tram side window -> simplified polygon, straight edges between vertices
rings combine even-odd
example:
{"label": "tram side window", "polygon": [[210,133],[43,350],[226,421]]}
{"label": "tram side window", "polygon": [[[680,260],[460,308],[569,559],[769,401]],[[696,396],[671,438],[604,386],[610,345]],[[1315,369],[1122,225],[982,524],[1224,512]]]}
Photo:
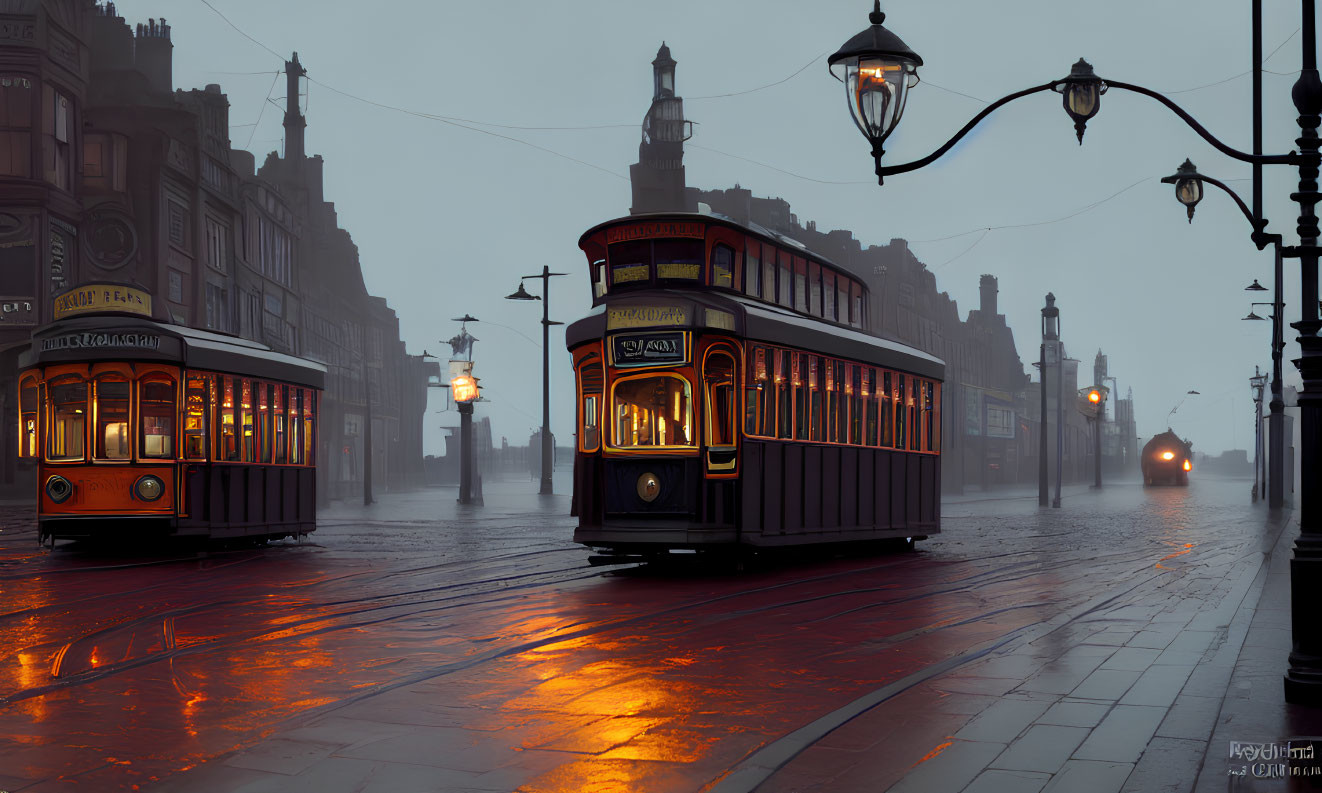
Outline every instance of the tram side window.
{"label": "tram side window", "polygon": [[807,440],[809,436],[809,426],[808,422],[810,398],[809,394],[812,375],[815,367],[813,357],[803,353],[794,353],[792,376],[794,408],[794,432],[793,437],[800,440]]}
{"label": "tram side window", "polygon": [[289,401],[288,410],[289,418],[288,437],[289,453],[289,464],[304,464],[303,452],[302,433],[303,428],[302,419],[304,389],[290,388],[288,397]]}
{"label": "tram side window", "polygon": [[175,454],[174,444],[175,398],[175,387],[173,381],[161,380],[148,380],[139,382],[139,409],[141,420],[140,456],[144,458],[173,458]]}
{"label": "tram side window", "polygon": [[921,384],[922,401],[921,403],[923,434],[924,442],[923,447],[924,451],[936,451],[936,438],[933,425],[934,409],[934,385],[933,381],[923,380]]}
{"label": "tram side window", "polygon": [[693,446],[691,393],[688,381],[676,375],[654,375],[618,381],[612,388],[615,422],[614,440],[619,447]]}
{"label": "tram side window", "polygon": [[855,365],[849,365],[846,392],[849,398],[850,430],[850,443],[857,445],[863,445],[863,404],[862,367]]}
{"label": "tram side window", "polygon": [[590,268],[590,273],[593,284],[593,290],[594,298],[599,298],[605,295],[607,291],[605,268],[605,259],[600,259],[591,263]]}
{"label": "tram side window", "polygon": [[811,435],[812,439],[819,442],[823,440],[825,436],[826,397],[827,363],[821,358],[814,356],[810,374],[812,383],[812,389],[811,393],[812,403],[811,408],[812,412],[811,419],[812,424]]}
{"label": "tram side window", "polygon": [[52,420],[47,437],[47,459],[53,461],[80,461],[85,459],[85,423],[88,400],[88,384],[83,380],[65,381],[51,384],[49,392],[52,414]]}
{"label": "tram side window", "polygon": [[116,377],[102,377],[95,380],[96,416],[96,458],[110,460],[127,460],[130,456],[129,408],[130,386],[128,379]]}
{"label": "tram side window", "polygon": [[801,257],[796,256],[793,258],[794,272],[794,308],[800,312],[811,313],[808,303],[807,274],[807,261]]}
{"label": "tram side window", "polygon": [[302,439],[304,447],[303,460],[305,465],[315,465],[316,420],[317,412],[317,392],[306,388],[304,408],[302,419],[303,423]]}
{"label": "tram side window", "polygon": [[857,328],[863,328],[863,316],[864,310],[862,285],[856,282],[851,282],[850,287],[851,292],[850,313],[850,326]]}
{"label": "tram side window", "polygon": [[219,439],[217,453],[217,459],[224,461],[237,461],[241,458],[236,427],[235,412],[235,393],[236,383],[235,378],[223,377],[221,389],[221,404],[219,412]]}
{"label": "tram side window", "polygon": [[893,415],[895,448],[901,450],[907,449],[908,445],[906,395],[905,391],[906,379],[903,375],[896,373],[893,377],[894,390],[893,395],[894,414]]}
{"label": "tram side window", "polygon": [[776,303],[776,250],[768,244],[762,244],[762,297],[766,302]]}
{"label": "tram side window", "polygon": [[836,277],[836,273],[829,271],[823,271],[823,296],[824,300],[823,313],[824,318],[832,321],[836,321],[836,289],[835,285]]}
{"label": "tram side window", "polygon": [[880,446],[889,448],[894,446],[893,404],[893,373],[884,370],[880,373],[879,388],[880,413],[879,411]]}
{"label": "tram side window", "polygon": [[712,446],[733,446],[735,442],[735,417],[734,360],[726,353],[713,353],[706,361],[704,374],[707,386],[707,404],[708,444]]}
{"label": "tram side window", "polygon": [[733,249],[723,244],[719,244],[713,247],[712,260],[712,286],[723,288],[733,288],[734,259],[735,255]]}
{"label": "tram side window", "polygon": [[838,276],[836,280],[836,313],[835,320],[842,324],[849,324],[849,280],[843,276]]}
{"label": "tram side window", "polygon": [[241,437],[242,453],[241,460],[247,462],[256,462],[255,449],[253,399],[253,382],[244,378],[241,382],[241,395],[238,425],[240,429]]}
{"label": "tram side window", "polygon": [[253,384],[255,395],[256,419],[255,423],[257,434],[255,445],[258,453],[258,462],[270,464],[273,444],[273,434],[271,425],[270,384],[259,382]]}
{"label": "tram side window", "polygon": [[704,261],[703,248],[704,243],[700,240],[659,240],[654,243],[654,253],[656,265],[656,273],[658,280],[697,282],[701,279],[702,266]]}
{"label": "tram side window", "polygon": [[651,244],[648,240],[619,243],[609,246],[609,251],[611,278],[609,288],[614,290],[624,284],[635,285],[646,285],[650,280],[651,258]]}
{"label": "tram side window", "polygon": [[206,440],[207,434],[206,406],[208,401],[207,393],[209,377],[190,375],[186,381],[184,421],[185,445],[185,458],[193,460],[204,460],[207,456]]}
{"label": "tram side window", "polygon": [[751,239],[745,239],[745,254],[743,287],[745,293],[755,298],[760,296],[761,282],[760,243]]}
{"label": "tram side window", "polygon": [[878,402],[876,370],[871,368],[864,368],[862,374],[862,397],[861,402],[864,419],[863,426],[863,444],[874,447],[878,445]]}
{"label": "tram side window", "polygon": [[793,435],[792,388],[791,378],[792,363],[792,353],[787,350],[778,350],[776,354],[778,359],[776,387],[776,409],[777,413],[776,430],[774,436],[783,439],[792,439]]}
{"label": "tram side window", "polygon": [[38,456],[38,439],[37,428],[39,412],[39,391],[35,380],[28,379],[23,381],[20,391],[20,401],[19,456],[29,458]]}
{"label": "tram side window", "polygon": [[589,360],[584,362],[579,369],[579,386],[582,396],[580,420],[580,449],[584,452],[592,452],[599,449],[601,440],[600,425],[602,393],[604,377],[600,358],[594,356]]}
{"label": "tram side window", "polygon": [[821,272],[821,267],[818,263],[810,262],[808,270],[809,305],[808,312],[819,317],[823,316],[822,303]]}
{"label": "tram side window", "polygon": [[777,251],[778,267],[778,302],[782,307],[793,308],[791,255],[785,251]]}
{"label": "tram side window", "polygon": [[273,462],[277,464],[283,464],[287,462],[286,432],[286,398],[288,387],[281,385],[274,385],[272,393],[272,415],[271,422]]}
{"label": "tram side window", "polygon": [[919,391],[921,381],[915,378],[909,377],[908,382],[909,392],[907,404],[910,437],[909,449],[917,451],[922,449],[922,431],[919,414]]}

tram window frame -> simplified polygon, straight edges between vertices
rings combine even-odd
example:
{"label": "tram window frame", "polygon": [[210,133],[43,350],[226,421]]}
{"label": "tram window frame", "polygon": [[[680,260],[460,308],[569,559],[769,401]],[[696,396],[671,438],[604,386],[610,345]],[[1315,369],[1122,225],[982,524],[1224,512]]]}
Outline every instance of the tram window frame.
{"label": "tram window frame", "polygon": [[923,451],[932,452],[933,434],[932,422],[933,414],[933,382],[929,380],[921,380],[920,420],[923,427]]}
{"label": "tram window frame", "polygon": [[929,451],[939,453],[941,449],[941,400],[942,384],[933,380],[932,384],[933,390],[932,404],[933,404],[931,424],[933,434],[929,446]]}
{"label": "tram window frame", "polygon": [[[577,382],[580,396],[578,421],[580,430],[578,434],[578,447],[581,452],[592,453],[600,450],[602,441],[601,433],[603,393],[605,375],[601,357],[594,353],[578,365]],[[588,374],[595,366],[595,385],[589,382]]]}
{"label": "tram window frame", "polygon": [[833,271],[823,268],[822,282],[823,302],[822,317],[828,320],[836,322],[836,280],[838,275]]}
{"label": "tram window frame", "polygon": [[282,384],[272,384],[271,417],[271,426],[273,434],[272,443],[272,463],[279,465],[287,464],[288,452],[286,427],[287,417],[287,394],[289,386]]}
{"label": "tram window frame", "polygon": [[652,269],[657,284],[702,284],[705,259],[704,240],[700,239],[679,238],[652,240]]}
{"label": "tram window frame", "polygon": [[271,384],[264,381],[254,381],[253,385],[254,395],[253,406],[255,417],[254,422],[256,462],[263,464],[270,464],[272,460],[272,437],[273,433],[270,426],[271,416]]}
{"label": "tram window frame", "polygon": [[773,304],[777,302],[777,276],[776,251],[774,247],[766,243],[762,243],[762,289],[761,300]]}
{"label": "tram window frame", "polygon": [[795,352],[793,357],[792,388],[794,407],[794,440],[809,440],[809,425],[812,378],[814,367],[813,355],[802,352]]}
{"label": "tram window frame", "polygon": [[879,371],[878,386],[878,422],[880,435],[878,444],[880,448],[894,448],[894,431],[892,410],[893,396],[893,373],[885,369]]}
{"label": "tram window frame", "polygon": [[810,314],[811,310],[808,304],[807,263],[803,257],[794,255],[793,260],[794,283],[793,306],[796,311]]}
{"label": "tram window frame", "polygon": [[[88,453],[87,432],[89,427],[91,383],[80,375],[64,375],[54,379],[47,384],[49,421],[46,437],[45,462],[86,462]],[[59,390],[68,387],[74,387],[74,394],[81,392],[81,402],[71,398],[60,400],[64,392]],[[73,412],[68,415],[78,417],[68,422],[61,422],[61,406],[69,406]],[[69,441],[77,439],[77,454],[69,452]],[[77,423],[77,433],[69,433],[68,428],[70,423]],[[64,453],[57,454],[56,449],[59,443]],[[80,404],[80,408],[71,407]]]}
{"label": "tram window frame", "polygon": [[[717,243],[712,247],[711,262],[711,286],[715,288],[728,289],[734,290],[735,250],[725,243]],[[721,283],[722,279],[726,283]]]}
{"label": "tram window frame", "polygon": [[743,292],[750,297],[761,298],[762,273],[761,269],[760,242],[750,238],[745,238]]}
{"label": "tram window frame", "polygon": [[[695,414],[692,383],[687,377],[675,372],[654,371],[617,378],[611,385],[609,402],[612,416],[611,433],[612,448],[632,451],[662,449],[697,449],[699,444],[695,427]],[[634,442],[632,437],[625,439],[632,442],[624,444],[619,436],[621,432],[621,420],[626,417],[620,415],[619,387],[623,384],[649,380],[674,380],[679,382],[683,389],[680,393],[683,420],[680,426],[684,428],[684,443],[665,443],[666,430],[661,420],[654,431],[661,434],[662,443],[646,444]],[[632,421],[631,435],[637,432],[638,424],[635,417]],[[636,417],[636,403],[629,402],[635,409],[633,413]],[[668,401],[671,393],[668,389],[665,395]],[[679,419],[673,419],[664,423],[672,423]],[[665,408],[671,407],[666,403]]]}
{"label": "tram window frame", "polygon": [[606,280],[606,259],[602,258],[591,262],[589,266],[590,274],[592,281],[594,299],[604,297],[608,291]]}
{"label": "tram window frame", "polygon": [[777,250],[777,277],[778,281],[777,302],[782,307],[793,309],[792,272],[792,258],[788,251]]}
{"label": "tram window frame", "polygon": [[864,325],[864,306],[863,295],[864,293],[862,285],[856,281],[850,281],[850,326],[861,329]]}
{"label": "tram window frame", "polygon": [[[653,272],[653,262],[652,243],[647,240],[632,240],[610,244],[607,248],[609,276],[608,291],[616,291],[622,287],[627,288],[647,287],[651,285]],[[618,277],[623,274],[628,276],[622,280]]]}
{"label": "tram window frame", "polygon": [[[131,462],[133,458],[132,427],[134,423],[133,398],[133,382],[126,376],[116,373],[99,375],[93,381],[93,420],[94,431],[93,460],[105,462]],[[111,454],[110,432],[117,431],[115,454]],[[118,392],[122,385],[123,397],[109,397],[112,383]],[[123,402],[122,411],[117,410],[111,418],[111,404]],[[116,431],[111,425],[117,425]],[[103,389],[107,395],[103,397]]]}
{"label": "tram window frame", "polygon": [[922,451],[921,424],[919,420],[919,379],[908,375],[909,387],[909,394],[907,403],[908,417],[910,424],[909,451]]}
{"label": "tram window frame", "polygon": [[849,312],[849,289],[850,279],[843,275],[837,275],[836,284],[836,320],[839,324],[846,325],[850,325]]}
{"label": "tram window frame", "polygon": [[906,377],[896,372],[893,383],[894,387],[893,400],[894,414],[892,418],[894,425],[894,449],[901,451],[908,450],[907,414],[906,397]]}
{"label": "tram window frame", "polygon": [[812,380],[810,392],[812,400],[811,415],[812,430],[811,432],[812,440],[820,443],[824,440],[826,409],[826,388],[827,368],[830,360],[814,355],[810,369],[810,376]]}
{"label": "tram window frame", "polygon": [[749,345],[746,356],[747,366],[744,383],[744,435],[749,436],[762,436],[760,421],[762,417],[762,407],[765,402],[767,377],[766,348],[759,345]]}
{"label": "tram window frame", "polygon": [[238,399],[235,394],[237,378],[226,376],[220,378],[217,396],[218,408],[216,412],[217,440],[214,460],[224,462],[239,462],[242,458],[241,443],[239,439]]}
{"label": "tram window frame", "polygon": [[254,381],[248,378],[242,378],[238,380],[241,385],[240,397],[238,401],[236,414],[237,426],[239,433],[240,461],[247,463],[256,463],[255,444],[256,440],[255,433],[253,390]]}
{"label": "tram window frame", "polygon": [[791,370],[792,352],[782,348],[778,353],[778,375],[776,399],[776,431],[774,437],[789,440],[793,438],[792,425],[793,420]]}
{"label": "tram window frame", "polygon": [[316,465],[316,446],[318,434],[318,391],[314,389],[303,389],[306,393],[306,397],[302,417],[303,427],[302,440],[304,445],[303,452],[304,465],[311,467]]}
{"label": "tram window frame", "polygon": [[[177,455],[175,433],[178,409],[178,391],[175,379],[163,373],[154,372],[140,377],[137,382],[138,424],[139,429],[138,454],[139,459],[175,459]],[[163,386],[169,400],[148,397],[153,386]],[[152,428],[157,431],[148,432],[149,419],[153,419]],[[164,440],[153,441],[153,438]],[[167,432],[160,432],[162,428]]]}
{"label": "tram window frame", "polygon": [[823,269],[819,263],[808,261],[808,297],[809,303],[808,312],[817,317],[823,317],[822,294],[821,274]]}
{"label": "tram window frame", "polygon": [[19,458],[35,458],[39,456],[39,430],[41,410],[41,386],[35,377],[28,376],[21,379],[18,392],[19,402],[18,452]]}
{"label": "tram window frame", "polygon": [[877,389],[877,370],[872,367],[862,367],[862,387],[861,402],[863,414],[863,445],[870,447],[877,447],[879,443],[878,430],[878,422],[879,404]]}
{"label": "tram window frame", "polygon": [[[703,377],[706,419],[705,424],[706,443],[710,447],[734,447],[737,442],[737,395],[735,387],[738,364],[732,351],[719,347],[711,350],[704,356]],[[717,378],[724,376],[724,380],[714,379],[712,370],[718,358],[724,358],[728,363],[723,374],[719,369],[715,372]],[[724,404],[724,417],[720,408]]]}
{"label": "tram window frame", "polygon": [[863,433],[862,372],[863,367],[857,364],[850,364],[847,366],[846,393],[849,404],[849,418],[850,444],[858,446],[864,445]]}
{"label": "tram window frame", "polygon": [[288,439],[290,459],[288,464],[295,465],[305,465],[304,444],[303,438],[304,426],[302,420],[304,389],[296,387],[290,387],[288,398],[288,409],[289,435]]}
{"label": "tram window frame", "polygon": [[209,375],[187,372],[184,378],[184,403],[180,412],[183,420],[183,444],[182,457],[189,460],[208,460],[210,423],[207,412],[207,407],[210,401],[208,383],[213,378]]}

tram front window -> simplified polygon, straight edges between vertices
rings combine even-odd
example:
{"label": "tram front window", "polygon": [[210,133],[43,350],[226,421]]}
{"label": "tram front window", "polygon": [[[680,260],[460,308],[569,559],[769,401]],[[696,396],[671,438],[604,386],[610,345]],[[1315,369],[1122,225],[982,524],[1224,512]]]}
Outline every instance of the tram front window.
{"label": "tram front window", "polygon": [[127,460],[130,456],[129,429],[129,406],[130,384],[127,380],[103,378],[96,381],[96,455],[97,459],[118,460]]}
{"label": "tram front window", "polygon": [[174,458],[174,436],[173,429],[175,412],[174,383],[166,381],[145,381],[140,384],[140,393],[139,402],[142,431],[140,455],[145,458]]}
{"label": "tram front window", "polygon": [[637,448],[671,446],[695,446],[692,425],[691,391],[688,381],[676,375],[656,375],[633,378],[616,383],[613,389],[613,401],[615,421],[615,445],[624,448]]}
{"label": "tram front window", "polygon": [[84,459],[84,432],[87,403],[87,383],[82,380],[52,384],[50,388],[50,399],[52,406],[52,426],[47,434],[48,442],[47,458],[52,461],[80,461]]}

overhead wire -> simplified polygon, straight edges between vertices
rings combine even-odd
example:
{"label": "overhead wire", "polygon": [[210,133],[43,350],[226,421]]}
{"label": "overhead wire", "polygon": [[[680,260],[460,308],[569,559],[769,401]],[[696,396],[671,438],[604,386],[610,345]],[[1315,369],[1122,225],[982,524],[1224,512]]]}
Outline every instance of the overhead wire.
{"label": "overhead wire", "polygon": [[[253,123],[249,138],[244,148],[246,149],[251,146],[257,128],[261,121],[265,111],[266,103],[269,100],[279,78],[281,71],[275,71],[271,86],[268,89],[267,97],[263,102],[256,122]],[[205,4],[206,0],[202,0]]]}

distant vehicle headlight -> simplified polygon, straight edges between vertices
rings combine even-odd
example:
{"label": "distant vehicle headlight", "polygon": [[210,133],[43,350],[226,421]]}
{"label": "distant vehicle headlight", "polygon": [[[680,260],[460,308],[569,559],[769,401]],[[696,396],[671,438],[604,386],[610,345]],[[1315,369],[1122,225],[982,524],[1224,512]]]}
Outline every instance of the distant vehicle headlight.
{"label": "distant vehicle headlight", "polygon": [[161,479],[153,475],[145,475],[137,480],[134,487],[136,493],[138,497],[145,501],[154,501],[160,498],[164,492],[164,484]]}
{"label": "distant vehicle headlight", "polygon": [[1172,451],[1166,451],[1161,454],[1161,459],[1169,461],[1174,459],[1175,455]]}
{"label": "distant vehicle headlight", "polygon": [[49,498],[55,503],[59,504],[65,501],[72,495],[73,489],[73,485],[64,477],[57,475],[52,475],[47,480],[45,486],[45,490]]}

